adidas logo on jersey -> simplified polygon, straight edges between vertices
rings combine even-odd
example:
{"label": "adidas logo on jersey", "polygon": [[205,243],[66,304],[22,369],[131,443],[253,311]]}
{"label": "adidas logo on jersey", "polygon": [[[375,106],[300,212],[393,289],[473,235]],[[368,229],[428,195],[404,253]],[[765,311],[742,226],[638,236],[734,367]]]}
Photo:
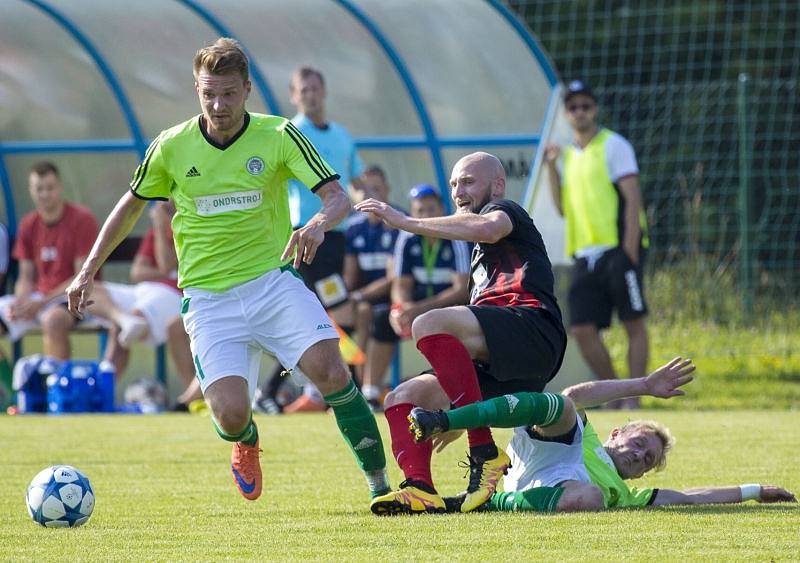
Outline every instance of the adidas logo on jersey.
{"label": "adidas logo on jersey", "polygon": [[193,177],[199,177],[200,175],[199,171],[197,170],[195,166],[192,166],[186,174],[186,178]]}

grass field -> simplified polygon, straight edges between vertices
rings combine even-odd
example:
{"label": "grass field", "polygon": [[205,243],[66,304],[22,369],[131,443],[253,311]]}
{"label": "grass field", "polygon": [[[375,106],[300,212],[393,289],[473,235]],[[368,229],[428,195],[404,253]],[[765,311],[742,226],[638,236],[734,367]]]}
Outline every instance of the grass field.
{"label": "grass field", "polygon": [[[260,500],[250,503],[236,494],[228,468],[229,445],[217,438],[207,417],[186,415],[132,416],[1,417],[0,422],[3,468],[0,474],[0,560],[295,560],[676,560],[723,559],[787,561],[800,558],[800,505],[745,505],[685,507],[569,515],[483,514],[380,518],[369,513],[365,484],[340,439],[332,416],[320,414],[258,418],[264,452],[265,490]],[[800,491],[797,457],[800,446],[800,412],[646,412],[671,426],[679,440],[665,471],[643,479],[638,486],[681,488],[713,484],[769,483]],[[94,514],[86,526],[72,530],[43,529],[29,520],[24,504],[25,487],[38,470],[55,463],[73,464],[90,476],[98,500]],[[456,492],[464,486],[463,471],[456,466],[467,445],[462,440],[434,458],[434,474],[443,493]],[[596,412],[590,416],[601,434],[629,418],[626,413]],[[389,464],[394,485],[400,480],[394,461]],[[495,432],[500,443],[506,442],[509,431]],[[378,419],[386,438],[385,420]]]}

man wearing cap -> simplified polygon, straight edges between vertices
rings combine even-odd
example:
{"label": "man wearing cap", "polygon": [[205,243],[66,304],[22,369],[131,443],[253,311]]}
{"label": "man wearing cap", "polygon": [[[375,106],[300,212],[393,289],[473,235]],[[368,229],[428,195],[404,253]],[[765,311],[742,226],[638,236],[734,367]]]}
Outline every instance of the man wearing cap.
{"label": "man wearing cap", "polygon": [[[569,310],[571,334],[577,341],[584,358],[599,379],[613,379],[617,377],[600,331],[610,326],[612,313],[615,309],[627,333],[629,345],[627,358],[630,378],[645,377],[648,358],[648,338],[645,320],[647,309],[644,297],[642,279],[644,255],[648,243],[636,157],[631,144],[619,134],[597,124],[598,108],[596,97],[585,83],[575,80],[568,85],[564,99],[566,117],[574,132],[574,141],[564,148],[561,170],[557,164],[562,151],[558,145],[549,145],[545,152],[553,199],[556,207],[566,220],[566,253],[576,260],[569,292]],[[638,399],[616,402],[615,407],[636,408]]]}
{"label": "man wearing cap", "polygon": [[[391,306],[375,307],[373,325],[366,349],[367,355],[362,388],[366,398],[375,406],[375,392],[379,390],[393,354],[395,345],[400,339],[410,337],[412,321],[429,310],[467,303],[470,260],[470,249],[468,244],[459,240],[445,240],[400,232],[394,248]],[[438,190],[429,184],[420,184],[412,188],[409,193],[411,217],[418,218],[440,217],[444,215],[444,209]]]}

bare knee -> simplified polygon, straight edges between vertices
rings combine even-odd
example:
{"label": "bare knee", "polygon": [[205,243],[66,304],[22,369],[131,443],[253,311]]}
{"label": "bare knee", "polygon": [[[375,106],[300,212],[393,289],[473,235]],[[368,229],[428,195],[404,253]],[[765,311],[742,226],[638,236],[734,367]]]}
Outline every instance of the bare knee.
{"label": "bare knee", "polygon": [[369,302],[363,301],[356,304],[356,316],[363,321],[365,319],[367,323],[372,317],[372,311],[373,305]]}
{"label": "bare knee", "polygon": [[573,325],[570,329],[570,333],[572,337],[578,340],[585,340],[591,338],[598,337],[599,332],[596,326],[591,324],[582,324],[578,325]]}
{"label": "bare knee", "polygon": [[241,433],[249,423],[251,414],[247,382],[244,378],[236,377],[226,377],[212,383],[206,391],[206,399],[213,415],[218,425],[226,434],[233,435]]}
{"label": "bare knee", "polygon": [[212,407],[212,412],[214,412],[214,417],[218,425],[226,434],[233,435],[240,434],[247,426],[250,419],[250,414],[249,409],[236,409],[232,408],[216,411]]}
{"label": "bare knee", "polygon": [[565,487],[564,492],[559,500],[557,507],[557,511],[562,512],[585,511],[599,510],[604,508],[604,498],[601,489],[594,484],[586,483],[573,483]]}
{"label": "bare knee", "polygon": [[339,352],[338,341],[334,340],[323,340],[315,344],[304,352],[299,362],[298,367],[317,387],[324,396],[344,389],[350,382],[351,376]]}
{"label": "bare knee", "polygon": [[424,374],[406,381],[390,392],[387,395],[384,401],[384,409],[398,404],[409,403],[429,410],[442,409],[447,409],[449,406],[449,400],[436,379],[432,374]]}
{"label": "bare knee", "polygon": [[623,324],[625,328],[627,334],[629,338],[641,338],[647,336],[647,330],[645,321],[643,317],[632,320],[624,321]]}
{"label": "bare knee", "polygon": [[75,326],[76,320],[64,309],[60,307],[53,307],[43,314],[41,321],[42,331],[46,334],[66,334]]}
{"label": "bare knee", "polygon": [[414,319],[412,323],[412,335],[415,341],[433,334],[450,333],[448,323],[443,309],[433,309],[422,314]]}

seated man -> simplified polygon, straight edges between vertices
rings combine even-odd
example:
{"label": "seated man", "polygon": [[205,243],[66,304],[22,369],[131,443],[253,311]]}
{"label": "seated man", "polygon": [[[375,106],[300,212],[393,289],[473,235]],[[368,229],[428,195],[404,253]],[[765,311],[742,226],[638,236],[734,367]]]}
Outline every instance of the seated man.
{"label": "seated man", "polygon": [[150,210],[152,225],[145,235],[132,264],[131,278],[135,285],[105,282],[96,284],[93,296],[95,303],[89,307],[90,312],[100,317],[110,319],[114,322],[105,357],[115,365],[117,377],[121,376],[127,366],[130,346],[136,342],[144,342],[151,346],[158,346],[166,342],[185,390],[178,398],[178,405],[186,405],[193,400],[201,398],[199,387],[195,382],[195,370],[189,343],[180,314],[182,294],[177,285],[177,260],[170,223],[175,211],[175,205],[170,201],[155,203]]}
{"label": "seated man", "polygon": [[[652,469],[662,470],[674,439],[667,428],[655,421],[636,420],[614,429],[606,441],[602,444],[584,413],[586,408],[622,398],[644,396],[668,398],[685,394],[680,387],[690,382],[695,368],[691,361],[678,357],[646,377],[628,380],[603,380],[584,383],[567,388],[559,395],[548,393],[514,393],[449,411],[414,409],[409,417],[416,442],[438,437],[439,450],[457,437],[463,429],[483,426],[514,427],[515,431],[508,448],[512,463],[505,481],[505,492],[496,492],[483,508],[487,510],[513,511],[561,512],[651,505],[733,503],[754,500],[761,502],[796,502],[793,494],[779,487],[755,485],[695,488],[683,491],[667,489],[630,489],[624,480],[639,478]],[[460,512],[461,496],[445,499],[448,511]]]}
{"label": "seated man", "polygon": [[[432,238],[401,232],[396,243],[393,261],[394,275],[391,291],[391,305],[375,306],[373,324],[366,350],[367,360],[364,370],[363,391],[374,407],[378,406],[376,399],[394,351],[394,347],[399,340],[411,337],[411,325],[415,318],[430,310],[468,302],[469,261],[470,251],[468,243],[463,241]],[[444,208],[438,191],[432,185],[422,184],[410,189],[410,215],[415,218],[429,218],[444,216]]]}
{"label": "seated man", "polygon": [[90,210],[82,206],[66,201],[63,196],[63,186],[58,168],[52,162],[44,161],[32,165],[28,180],[28,187],[35,209],[21,219],[12,255],[19,263],[19,272],[13,294],[0,298],[0,335],[7,335],[15,342],[32,329],[41,328],[43,335],[43,350],[45,355],[61,360],[68,360],[71,355],[69,332],[78,322],[66,309],[64,291],[88,254],[98,231],[97,224]]}
{"label": "seated man", "polygon": [[[356,333],[356,343],[362,351],[368,351],[368,344],[373,318],[373,312],[377,307],[388,311],[391,283],[390,266],[398,234],[397,230],[389,227],[373,214],[360,213],[353,216],[346,232],[346,250],[343,276],[348,292],[348,301],[331,312],[332,316],[346,330],[351,327]],[[361,182],[363,190],[356,190],[357,199],[373,198],[386,202],[389,198],[390,189],[382,169],[374,165],[367,168]],[[380,388],[372,385],[362,385],[362,391],[369,402],[375,406],[380,395]],[[356,376],[363,383],[363,366],[356,366]]]}

